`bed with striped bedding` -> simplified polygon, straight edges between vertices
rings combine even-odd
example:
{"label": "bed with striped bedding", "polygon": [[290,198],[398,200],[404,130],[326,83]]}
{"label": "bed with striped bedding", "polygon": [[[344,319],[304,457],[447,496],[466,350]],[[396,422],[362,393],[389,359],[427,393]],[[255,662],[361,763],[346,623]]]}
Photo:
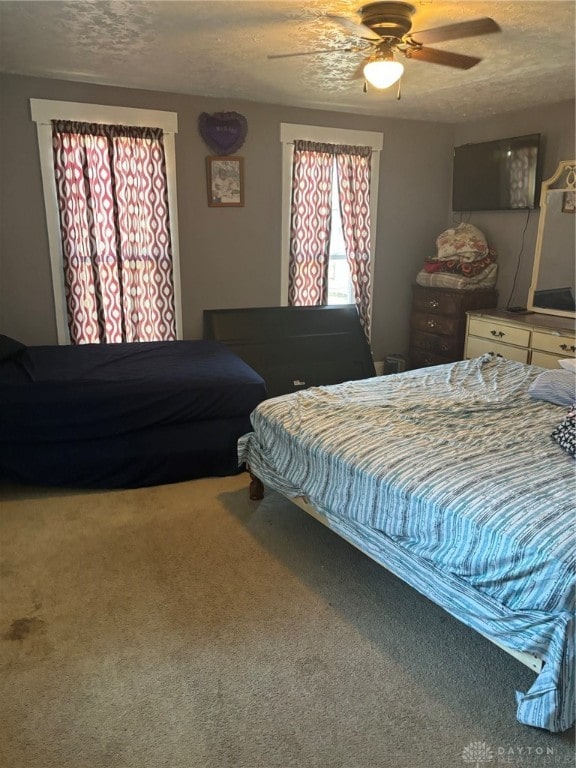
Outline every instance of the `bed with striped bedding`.
{"label": "bed with striped bedding", "polygon": [[519,722],[553,731],[567,730],[574,721],[574,617],[575,555],[573,460],[550,437],[565,413],[564,407],[532,399],[527,390],[541,369],[487,355],[477,359],[326,387],[313,388],[260,403],[252,415],[253,431],[239,440],[239,457],[265,485],[291,498],[303,499],[325,518],[329,526],[465,623],[509,650],[532,654],[544,663],[529,691],[516,694]]}

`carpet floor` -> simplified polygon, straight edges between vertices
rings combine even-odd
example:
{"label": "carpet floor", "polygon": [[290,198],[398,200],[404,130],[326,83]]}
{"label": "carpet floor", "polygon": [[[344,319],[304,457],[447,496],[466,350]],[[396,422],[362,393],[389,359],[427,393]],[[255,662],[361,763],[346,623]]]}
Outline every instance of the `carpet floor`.
{"label": "carpet floor", "polygon": [[574,733],[552,734],[520,725],[515,718],[515,690],[527,690],[534,676],[527,668],[454,619],[286,500],[271,492],[259,504],[248,499],[246,474],[136,490],[94,492],[0,487],[1,616],[0,620],[1,706],[0,764],[6,768],[451,768],[509,765],[533,768],[574,765]]}

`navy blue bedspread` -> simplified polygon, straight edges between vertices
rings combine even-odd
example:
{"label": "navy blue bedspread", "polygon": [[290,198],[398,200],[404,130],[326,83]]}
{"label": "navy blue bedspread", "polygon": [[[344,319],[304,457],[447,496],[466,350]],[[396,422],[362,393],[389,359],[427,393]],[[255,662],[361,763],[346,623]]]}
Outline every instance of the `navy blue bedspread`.
{"label": "navy blue bedspread", "polygon": [[224,345],[211,341],[177,341],[127,344],[28,347],[14,359],[0,362],[0,476],[28,482],[98,487],[130,487],[182,480],[201,476],[230,474],[237,471],[235,440],[250,428],[249,413],[267,396],[263,379]]}

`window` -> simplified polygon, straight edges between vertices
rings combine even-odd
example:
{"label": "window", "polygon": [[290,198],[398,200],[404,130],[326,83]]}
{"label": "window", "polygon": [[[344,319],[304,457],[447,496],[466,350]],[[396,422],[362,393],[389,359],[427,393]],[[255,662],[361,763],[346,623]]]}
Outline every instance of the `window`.
{"label": "window", "polygon": [[[181,312],[175,174],[174,134],[177,129],[176,114],[170,113],[31,99],[32,116],[37,124],[48,231],[59,344],[99,341],[148,340],[159,338],[181,338]],[[112,288],[106,295],[106,311],[94,304],[93,295],[97,283]],[[78,232],[64,222],[78,223]],[[84,195],[84,187],[90,188],[90,198]],[[110,200],[114,201],[114,215],[110,211]],[[56,170],[52,142],[57,153]],[[82,182],[74,186],[74,175]],[[143,182],[140,186],[134,181],[136,176]],[[150,319],[160,315],[159,323]],[[67,206],[72,215],[65,216]],[[98,192],[92,196],[92,186]]]}
{"label": "window", "polygon": [[[379,161],[379,152],[382,147],[382,134],[378,133],[289,124],[281,124],[281,139],[283,146],[283,208],[282,231],[281,300],[282,305],[288,304],[289,285],[290,239],[292,193],[292,164],[294,153],[294,142],[299,140],[370,148],[372,153],[372,171],[370,179],[370,271],[373,272],[376,232],[376,218],[378,191]],[[332,219],[330,231],[330,238],[328,272],[328,293],[326,301],[329,304],[354,303],[354,293],[350,271],[345,253],[345,248],[337,184],[333,182],[331,203]],[[336,158],[333,159],[332,176],[336,178]]]}
{"label": "window", "polygon": [[332,220],[329,253],[328,284],[328,296],[327,301],[328,305],[354,304],[354,293],[351,275],[346,255],[341,214],[337,186],[333,183],[331,204]]}

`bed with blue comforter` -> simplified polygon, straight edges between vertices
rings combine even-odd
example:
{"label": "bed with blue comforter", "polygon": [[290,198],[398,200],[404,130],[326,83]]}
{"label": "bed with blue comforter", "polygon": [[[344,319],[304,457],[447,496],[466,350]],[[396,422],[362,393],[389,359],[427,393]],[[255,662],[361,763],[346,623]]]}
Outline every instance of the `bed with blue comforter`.
{"label": "bed with blue comforter", "polygon": [[566,407],[533,397],[534,383],[544,370],[485,354],[480,358],[395,375],[311,389],[263,402],[252,415],[252,431],[239,440],[239,458],[267,487],[310,504],[333,529],[460,620],[509,650],[532,655],[543,663],[530,690],[516,693],[519,722],[553,731],[566,730],[574,721],[574,627],[576,554],[574,484],[574,460],[552,436],[565,419]]}
{"label": "bed with blue comforter", "polygon": [[227,347],[214,341],[179,341],[67,346],[26,346],[5,336],[0,337],[0,479],[29,484],[91,488],[139,487],[237,473],[236,446],[238,438],[250,428],[249,414],[267,394],[263,379]]}

